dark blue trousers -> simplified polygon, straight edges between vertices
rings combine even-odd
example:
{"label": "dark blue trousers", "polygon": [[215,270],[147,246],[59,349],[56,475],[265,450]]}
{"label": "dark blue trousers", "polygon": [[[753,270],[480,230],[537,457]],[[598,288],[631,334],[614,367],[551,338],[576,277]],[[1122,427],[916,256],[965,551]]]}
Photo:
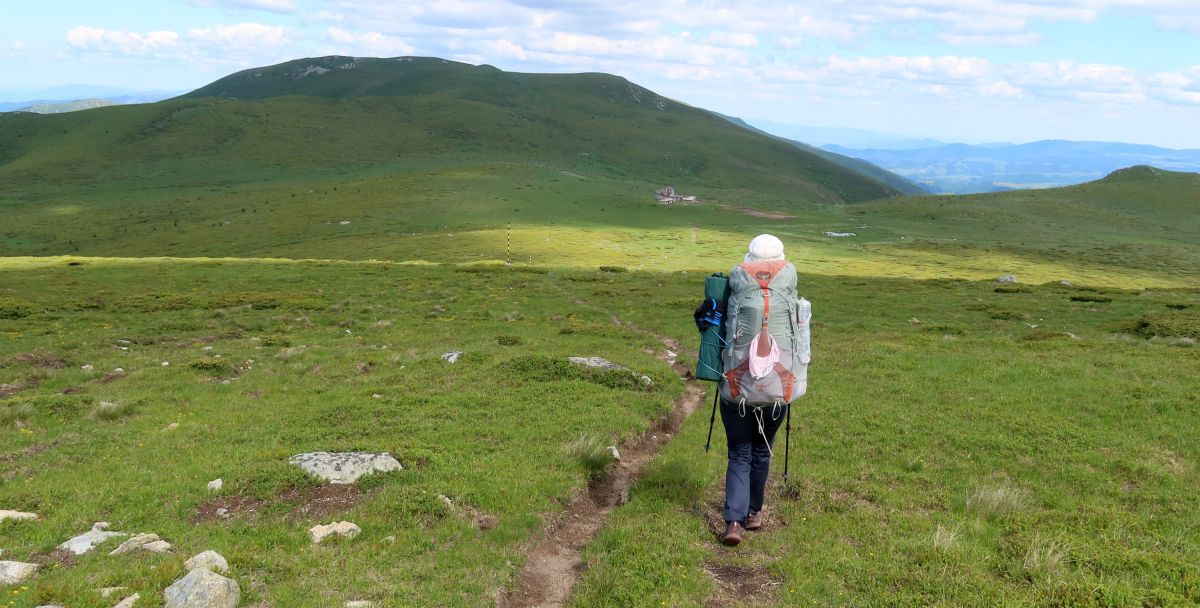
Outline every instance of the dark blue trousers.
{"label": "dark blue trousers", "polygon": [[[777,431],[785,419],[788,406],[755,408],[750,406],[742,406],[722,399],[720,406],[721,418],[725,429],[728,448],[728,464],[725,483],[726,497],[723,513],[725,522],[739,521],[744,524],[748,513],[762,510],[770,460],[770,447]],[[762,428],[760,432],[760,417]]]}

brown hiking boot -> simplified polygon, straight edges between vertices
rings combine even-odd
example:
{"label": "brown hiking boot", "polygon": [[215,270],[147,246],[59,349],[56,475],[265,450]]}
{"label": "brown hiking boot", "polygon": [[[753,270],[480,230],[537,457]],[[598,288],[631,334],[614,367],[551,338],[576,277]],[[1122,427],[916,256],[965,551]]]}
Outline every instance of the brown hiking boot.
{"label": "brown hiking boot", "polygon": [[735,521],[727,524],[726,530],[720,537],[720,542],[725,545],[730,546],[734,546],[740,543],[743,537],[744,526],[739,522]]}
{"label": "brown hiking boot", "polygon": [[748,514],[745,527],[746,530],[757,530],[761,528],[763,523],[763,515],[761,511],[759,512],[752,512]]}

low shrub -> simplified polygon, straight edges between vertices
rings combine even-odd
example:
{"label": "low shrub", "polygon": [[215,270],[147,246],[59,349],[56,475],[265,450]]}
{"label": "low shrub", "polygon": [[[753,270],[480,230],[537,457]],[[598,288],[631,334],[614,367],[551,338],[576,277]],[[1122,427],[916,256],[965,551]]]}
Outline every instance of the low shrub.
{"label": "low shrub", "polygon": [[1112,302],[1112,298],[1100,295],[1091,295],[1086,294],[1082,295],[1076,295],[1070,296],[1070,300],[1076,302],[1106,303]]}
{"label": "low shrub", "polygon": [[232,364],[227,360],[218,356],[212,356],[199,359],[190,363],[189,367],[198,371],[214,375],[224,375],[232,372]]}
{"label": "low shrub", "polygon": [[1144,337],[1154,337],[1167,338],[1174,337],[1183,338],[1200,339],[1200,311],[1171,311],[1173,312],[1154,313],[1146,315],[1136,321],[1133,328],[1133,332]]}

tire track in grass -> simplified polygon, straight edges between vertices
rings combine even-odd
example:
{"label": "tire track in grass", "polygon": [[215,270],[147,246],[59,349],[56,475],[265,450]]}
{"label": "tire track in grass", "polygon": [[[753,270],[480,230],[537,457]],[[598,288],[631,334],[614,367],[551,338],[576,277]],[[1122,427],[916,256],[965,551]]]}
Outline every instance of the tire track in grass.
{"label": "tire track in grass", "polygon": [[[628,501],[630,488],[640,478],[645,466],[673,437],[691,413],[697,409],[703,400],[705,389],[693,379],[691,369],[676,360],[675,353],[682,353],[679,343],[673,338],[643,328],[613,315],[609,319],[615,324],[656,338],[667,349],[657,357],[668,364],[685,381],[685,392],[673,402],[671,410],[659,418],[636,440],[621,446],[621,459],[610,465],[603,476],[589,484],[588,491],[576,496],[546,528],[527,558],[512,589],[498,601],[499,608],[560,608],[566,605],[584,566],[580,553],[596,536],[609,516],[621,505]],[[576,304],[595,309],[600,309],[584,300],[576,299]]]}

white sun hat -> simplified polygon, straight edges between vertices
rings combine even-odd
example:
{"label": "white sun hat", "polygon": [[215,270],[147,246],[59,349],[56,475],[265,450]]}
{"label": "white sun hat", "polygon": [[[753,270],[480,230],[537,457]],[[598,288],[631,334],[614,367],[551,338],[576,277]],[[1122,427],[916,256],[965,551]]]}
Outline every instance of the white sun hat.
{"label": "white sun hat", "polygon": [[775,236],[768,234],[760,234],[749,243],[748,252],[745,257],[745,262],[753,262],[779,260],[784,259],[784,247],[782,242]]}

